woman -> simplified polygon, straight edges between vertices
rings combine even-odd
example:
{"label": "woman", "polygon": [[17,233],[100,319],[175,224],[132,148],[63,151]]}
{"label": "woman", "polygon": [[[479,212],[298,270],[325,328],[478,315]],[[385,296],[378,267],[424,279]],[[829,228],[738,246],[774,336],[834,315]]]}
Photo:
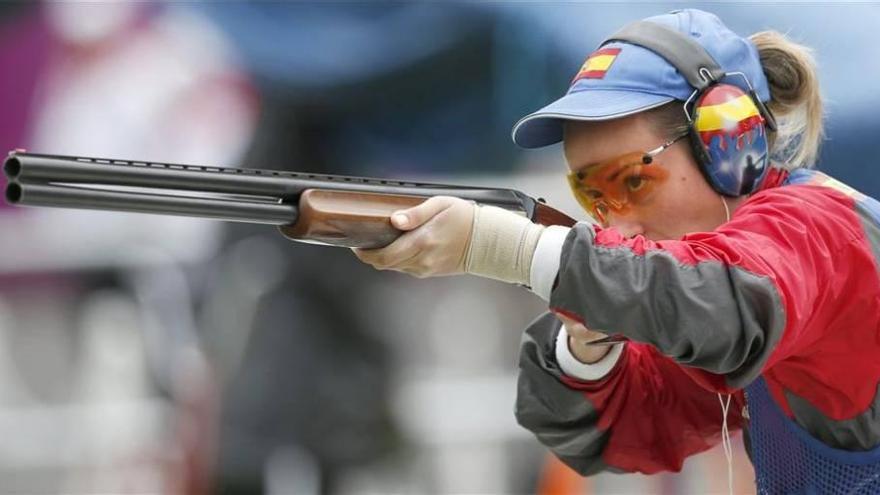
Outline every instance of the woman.
{"label": "woman", "polygon": [[[603,470],[650,473],[680,469],[685,458],[726,439],[727,429],[745,426],[759,493],[880,493],[880,275],[880,204],[811,169],[822,134],[822,107],[814,66],[808,50],[771,31],[740,38],[709,13],[685,9],[627,26],[590,55],[565,96],[516,124],[513,140],[528,148],[563,140],[572,191],[600,224],[542,228],[508,212],[441,196],[392,216],[392,223],[406,233],[385,249],[356,251],[359,258],[378,268],[404,271],[420,277],[468,273],[526,285],[549,302],[550,311],[527,328],[521,355],[516,417],[562,460],[585,476]],[[608,335],[621,342],[608,347],[590,344]]]}

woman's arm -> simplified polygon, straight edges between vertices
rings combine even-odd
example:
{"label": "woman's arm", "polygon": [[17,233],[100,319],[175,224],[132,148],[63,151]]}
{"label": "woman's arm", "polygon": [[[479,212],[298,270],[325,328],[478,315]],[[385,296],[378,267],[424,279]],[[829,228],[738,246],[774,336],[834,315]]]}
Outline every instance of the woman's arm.
{"label": "woman's arm", "polygon": [[[556,342],[562,324],[548,312],[527,328],[521,348],[516,415],[520,424],[535,433],[538,439],[563,461],[581,474],[587,475],[602,471],[654,473],[660,471],[679,471],[686,457],[708,449],[719,442],[723,417],[718,395],[699,386],[675,363],[645,344],[627,343],[612,369],[595,381],[580,380],[566,376],[556,358]],[[741,427],[742,395],[734,394],[728,418],[729,430]]]}
{"label": "woman's arm", "polygon": [[736,390],[749,383],[765,369],[788,356],[795,355],[822,336],[823,326],[814,324],[817,316],[836,311],[834,301],[822,299],[829,279],[847,269],[835,255],[863,233],[847,199],[812,188],[793,186],[773,189],[753,197],[738,210],[734,219],[715,231],[689,235],[678,241],[652,242],[640,236],[626,239],[616,231],[579,224],[569,232],[562,250],[558,275],[550,297],[550,310],[577,321],[594,330],[626,336],[635,341],[649,344],[684,366],[705,386],[720,391]]}

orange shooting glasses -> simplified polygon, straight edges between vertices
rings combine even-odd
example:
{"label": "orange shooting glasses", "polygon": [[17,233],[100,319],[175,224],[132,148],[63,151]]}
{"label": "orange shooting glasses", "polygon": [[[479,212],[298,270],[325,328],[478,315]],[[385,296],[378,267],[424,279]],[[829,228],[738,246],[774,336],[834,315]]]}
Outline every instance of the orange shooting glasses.
{"label": "orange shooting glasses", "polygon": [[603,226],[607,226],[607,217],[610,212],[625,214],[644,205],[659,184],[665,182],[669,175],[668,170],[656,163],[655,157],[688,134],[683,134],[648,152],[632,152],[570,172],[567,177],[571,189],[579,204]]}

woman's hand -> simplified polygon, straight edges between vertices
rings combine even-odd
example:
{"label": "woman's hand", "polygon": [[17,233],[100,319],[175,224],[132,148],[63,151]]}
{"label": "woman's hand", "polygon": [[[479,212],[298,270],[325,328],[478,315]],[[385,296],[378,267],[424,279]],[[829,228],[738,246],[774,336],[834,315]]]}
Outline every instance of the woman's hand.
{"label": "woman's hand", "polygon": [[380,270],[392,270],[404,272],[420,278],[464,273],[465,258],[468,251],[473,223],[475,203],[457,198],[437,195],[414,207],[396,212],[391,217],[392,226],[406,232],[387,247],[375,249],[353,249],[356,256],[362,261]]}
{"label": "woman's hand", "polygon": [[587,329],[584,325],[571,318],[555,313],[556,317],[563,323],[566,332],[568,336],[568,342],[569,348],[573,356],[579,361],[586,364],[592,364],[602,359],[611,350],[611,346],[605,345],[587,345],[588,342],[600,339],[606,337],[605,334]]}

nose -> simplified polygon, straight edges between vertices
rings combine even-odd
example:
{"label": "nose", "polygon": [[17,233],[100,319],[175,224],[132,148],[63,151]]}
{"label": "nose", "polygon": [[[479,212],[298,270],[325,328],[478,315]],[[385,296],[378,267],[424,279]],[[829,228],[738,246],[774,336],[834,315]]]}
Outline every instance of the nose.
{"label": "nose", "polygon": [[618,212],[610,212],[606,218],[608,227],[614,228],[620,232],[624,237],[628,238],[640,235],[644,235],[645,231],[644,226],[636,214],[630,213],[626,214]]}

